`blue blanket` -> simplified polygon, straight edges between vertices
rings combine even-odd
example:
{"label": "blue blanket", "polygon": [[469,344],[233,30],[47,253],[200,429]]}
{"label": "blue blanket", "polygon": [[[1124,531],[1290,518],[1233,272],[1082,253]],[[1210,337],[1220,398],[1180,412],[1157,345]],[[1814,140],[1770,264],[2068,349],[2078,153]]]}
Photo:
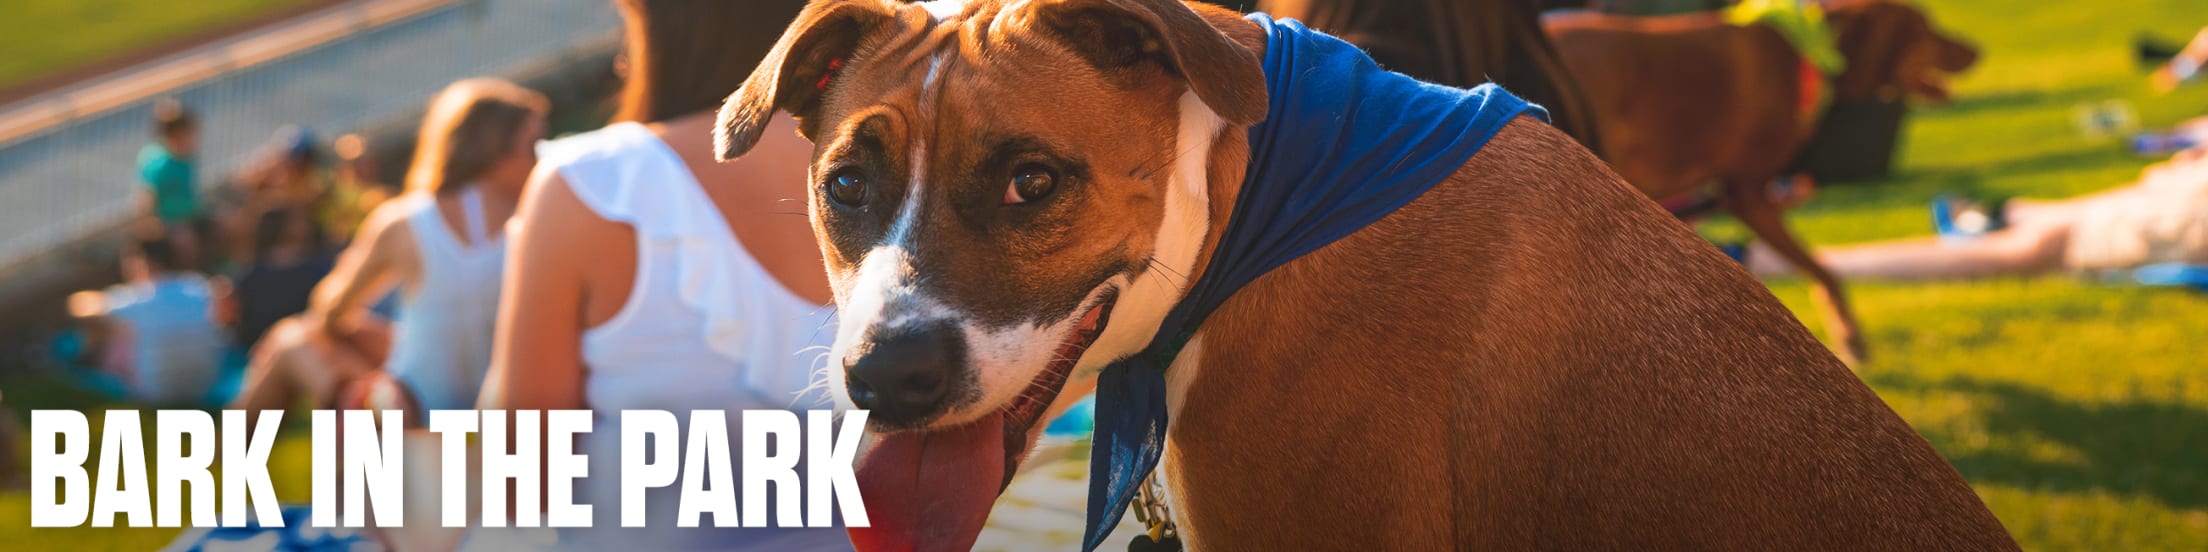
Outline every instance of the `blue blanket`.
{"label": "blue blanket", "polygon": [[266,527],[254,522],[247,527],[229,528],[197,528],[188,530],[163,550],[167,552],[211,552],[224,551],[281,552],[353,552],[383,550],[382,546],[359,528],[317,528],[310,525],[311,510],[302,504],[282,508],[283,527]]}

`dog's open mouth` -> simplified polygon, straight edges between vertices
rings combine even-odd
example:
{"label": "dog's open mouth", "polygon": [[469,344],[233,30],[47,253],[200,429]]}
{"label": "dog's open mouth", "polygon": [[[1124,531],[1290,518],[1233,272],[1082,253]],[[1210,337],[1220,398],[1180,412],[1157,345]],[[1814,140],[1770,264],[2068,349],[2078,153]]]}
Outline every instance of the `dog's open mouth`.
{"label": "dog's open mouth", "polygon": [[1062,390],[1081,357],[1104,332],[1117,298],[1116,290],[1106,290],[1087,309],[1056,349],[1049,364],[1006,406],[974,422],[958,427],[884,435],[857,465],[857,475],[867,507],[870,527],[848,529],[854,544],[861,551],[965,551],[974,545],[998,494],[1008,485],[1037,434],[1038,424]]}
{"label": "dog's open mouth", "polygon": [[1007,422],[1003,432],[1005,443],[1005,473],[998,491],[1009,485],[1019,461],[1024,458],[1034,429],[1059,395],[1079,360],[1101,335],[1110,318],[1112,308],[1116,303],[1116,290],[1109,290],[1100,295],[1094,306],[1085,312],[1075,329],[1064,339],[1045,368],[1014,401],[1002,411]]}

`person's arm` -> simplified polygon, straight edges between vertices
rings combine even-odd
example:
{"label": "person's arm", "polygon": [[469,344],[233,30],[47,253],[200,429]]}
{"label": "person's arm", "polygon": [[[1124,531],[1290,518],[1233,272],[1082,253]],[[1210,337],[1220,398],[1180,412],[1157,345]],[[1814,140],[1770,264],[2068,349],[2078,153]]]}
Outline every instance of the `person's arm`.
{"label": "person's arm", "polygon": [[[67,359],[73,364],[120,376],[127,371],[127,362],[122,362],[122,356],[114,354],[113,344],[128,342],[120,321],[112,315],[109,303],[110,291],[85,290],[71,294],[67,299],[67,309],[83,339],[80,350],[75,358]],[[118,371],[118,362],[125,368]]]}
{"label": "person's arm", "polygon": [[264,195],[269,192],[268,187],[283,164],[285,154],[278,152],[268,152],[254,156],[244,166],[240,167],[229,174],[229,184],[250,195]]}
{"label": "person's arm", "polygon": [[229,278],[221,276],[207,277],[207,288],[209,300],[209,308],[208,317],[218,326],[225,328],[232,328],[239,322],[241,305],[241,299],[237,292],[239,286],[234,284]]}
{"label": "person's arm", "polygon": [[[577,245],[591,242],[592,223],[609,224],[586,207],[552,167],[539,164],[507,229],[508,248],[491,364],[481,388],[476,408],[506,410],[557,410],[589,408],[583,396],[584,368],[581,353],[581,337],[585,324],[585,252],[594,249]],[[513,434],[509,432],[506,447],[513,447]],[[511,481],[506,496],[516,496]],[[546,470],[540,465],[540,489]],[[509,412],[507,427],[516,427]]]}
{"label": "person's arm", "polygon": [[581,354],[581,336],[585,323],[585,268],[590,248],[576,246],[591,241],[592,223],[607,224],[578,199],[556,170],[541,165],[533,175],[508,231],[509,246],[492,360],[477,407],[484,409],[587,409],[583,396],[584,369]]}
{"label": "person's arm", "polygon": [[315,287],[307,318],[334,337],[349,335],[359,317],[378,299],[395,287],[403,275],[402,270],[412,264],[407,260],[414,253],[410,231],[406,224],[407,210],[404,204],[392,203],[380,207],[362,227],[353,244],[341,253],[331,272]]}
{"label": "person's arm", "polygon": [[156,194],[153,187],[149,184],[140,186],[134,197],[134,212],[145,218],[157,218],[158,214],[156,210]]}

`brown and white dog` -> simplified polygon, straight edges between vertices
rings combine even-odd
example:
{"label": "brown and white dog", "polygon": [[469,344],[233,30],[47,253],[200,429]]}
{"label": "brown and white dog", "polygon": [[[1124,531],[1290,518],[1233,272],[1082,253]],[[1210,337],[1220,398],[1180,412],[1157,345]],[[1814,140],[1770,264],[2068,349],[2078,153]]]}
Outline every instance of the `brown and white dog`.
{"label": "brown and white dog", "polygon": [[1715,12],[1649,17],[1566,11],[1546,17],[1543,22],[1566,67],[1579,84],[1596,125],[1603,130],[1600,152],[1626,180],[1655,199],[1687,193],[1712,182],[1719,184],[1721,204],[1767,245],[1817,284],[1827,328],[1851,362],[1865,358],[1865,342],[1838,278],[1817,262],[1784,225],[1782,205],[1767,192],[1767,183],[1789,171],[1814,132],[1820,95],[1839,100],[1896,100],[1906,95],[1944,103],[1948,98],[1945,76],[1971,67],[1978,54],[1970,46],[1938,32],[1919,9],[1890,0],[1854,0],[1829,3],[1828,20],[1847,65],[1826,90],[1815,69],[1776,31],[1764,25],[1736,26]]}
{"label": "brown and white dog", "polygon": [[[1551,126],[1520,118],[1445,182],[1372,226],[1262,276],[1211,315],[1168,371],[1171,428],[1163,472],[1183,539],[1196,549],[1254,550],[1701,548],[2014,549],[2013,543],[1960,476],[1749,276]],[[723,156],[745,154],[776,109],[795,113],[815,147],[810,205],[841,316],[829,376],[847,384],[837,398],[872,410],[870,443],[859,468],[873,529],[852,532],[862,547],[949,550],[968,548],[1062,387],[1142,348],[1204,264],[1233,211],[1248,152],[1246,128],[1265,115],[1264,34],[1232,11],[1165,0],[999,0],[911,5],[885,0],[815,0],[723,111]]]}

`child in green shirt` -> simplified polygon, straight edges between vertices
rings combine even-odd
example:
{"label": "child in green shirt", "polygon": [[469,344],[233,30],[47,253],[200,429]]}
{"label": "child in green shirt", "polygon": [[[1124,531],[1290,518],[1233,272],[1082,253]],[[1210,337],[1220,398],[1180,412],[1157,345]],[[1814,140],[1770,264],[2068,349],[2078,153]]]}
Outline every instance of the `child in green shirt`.
{"label": "child in green shirt", "polygon": [[163,99],[154,105],[154,116],[156,140],[141,150],[137,160],[140,179],[145,188],[149,211],[166,227],[171,228],[193,224],[203,215],[196,178],[196,153],[199,135],[195,118],[182,104],[172,99]]}

